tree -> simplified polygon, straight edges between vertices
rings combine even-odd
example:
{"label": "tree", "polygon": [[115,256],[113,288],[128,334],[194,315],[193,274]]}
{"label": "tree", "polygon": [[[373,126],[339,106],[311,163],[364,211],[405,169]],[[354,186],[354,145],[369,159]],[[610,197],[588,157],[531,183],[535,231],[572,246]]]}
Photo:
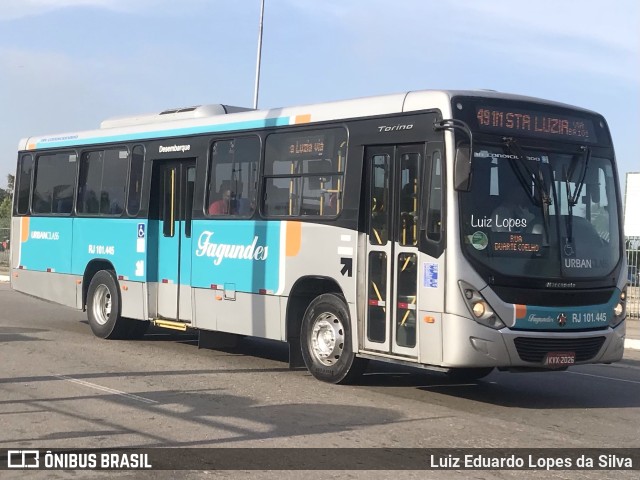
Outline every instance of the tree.
{"label": "tree", "polygon": [[0,203],[0,218],[10,218],[11,216],[11,198],[10,196],[6,196]]}
{"label": "tree", "polygon": [[8,173],[7,178],[8,187],[7,190],[0,188],[0,229],[4,229],[9,228],[10,224],[11,214],[12,194],[14,186],[14,176]]}
{"label": "tree", "polygon": [[[14,182],[15,178],[13,174],[8,174],[7,177],[7,189],[1,188],[0,189],[0,205],[7,197],[11,198],[13,192],[14,186]],[[2,216],[1,214],[0,217]]]}
{"label": "tree", "polygon": [[11,198],[8,194],[0,203],[0,229],[6,229],[10,227],[11,213]]}

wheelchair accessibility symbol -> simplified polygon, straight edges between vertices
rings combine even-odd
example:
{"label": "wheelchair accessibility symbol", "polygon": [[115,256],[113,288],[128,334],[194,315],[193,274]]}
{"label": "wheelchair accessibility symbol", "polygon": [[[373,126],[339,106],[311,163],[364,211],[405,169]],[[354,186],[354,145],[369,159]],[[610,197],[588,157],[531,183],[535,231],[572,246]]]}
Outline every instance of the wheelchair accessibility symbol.
{"label": "wheelchair accessibility symbol", "polygon": [[145,224],[141,223],[139,223],[137,229],[137,237],[140,238],[145,238]]}

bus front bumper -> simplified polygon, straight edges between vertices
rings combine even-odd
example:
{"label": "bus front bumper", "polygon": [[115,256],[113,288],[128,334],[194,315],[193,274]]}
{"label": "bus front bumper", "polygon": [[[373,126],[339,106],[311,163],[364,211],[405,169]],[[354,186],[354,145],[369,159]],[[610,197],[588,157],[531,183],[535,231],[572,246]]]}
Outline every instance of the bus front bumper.
{"label": "bus front bumper", "polygon": [[[538,369],[542,368],[555,369],[573,365],[599,363],[612,363],[622,359],[626,332],[626,320],[614,328],[574,332],[570,331],[546,332],[513,330],[506,328],[495,330],[480,324],[471,319],[455,315],[445,314],[443,320],[443,367],[486,367]],[[557,362],[552,361],[551,357],[557,357]],[[574,354],[573,361],[570,354]]]}

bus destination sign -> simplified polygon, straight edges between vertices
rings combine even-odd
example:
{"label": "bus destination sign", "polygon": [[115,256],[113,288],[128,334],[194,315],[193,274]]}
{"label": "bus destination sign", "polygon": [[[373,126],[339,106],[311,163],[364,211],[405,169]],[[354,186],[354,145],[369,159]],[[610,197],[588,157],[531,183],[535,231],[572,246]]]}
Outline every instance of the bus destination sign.
{"label": "bus destination sign", "polygon": [[528,110],[478,106],[475,110],[479,128],[484,131],[499,134],[523,135],[548,139],[567,140],[572,140],[589,143],[597,143],[595,128],[593,121],[589,119],[576,117],[553,113],[545,113]]}
{"label": "bus destination sign", "polygon": [[325,140],[324,135],[316,135],[318,136],[292,138],[287,145],[287,149],[290,156],[321,156],[324,154]]}

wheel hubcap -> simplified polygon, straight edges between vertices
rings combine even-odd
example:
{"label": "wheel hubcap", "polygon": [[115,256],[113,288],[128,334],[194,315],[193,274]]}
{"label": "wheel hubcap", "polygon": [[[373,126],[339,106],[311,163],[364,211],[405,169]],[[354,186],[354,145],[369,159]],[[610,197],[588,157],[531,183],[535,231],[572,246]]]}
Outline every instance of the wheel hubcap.
{"label": "wheel hubcap", "polygon": [[93,315],[98,324],[103,325],[107,323],[110,317],[112,301],[111,298],[111,293],[106,285],[101,284],[96,289],[94,293],[93,309]]}
{"label": "wheel hubcap", "polygon": [[326,312],[317,316],[313,325],[311,336],[311,347],[312,352],[318,361],[324,365],[331,366],[337,362],[342,354],[344,349],[344,328],[338,317],[331,313]]}

